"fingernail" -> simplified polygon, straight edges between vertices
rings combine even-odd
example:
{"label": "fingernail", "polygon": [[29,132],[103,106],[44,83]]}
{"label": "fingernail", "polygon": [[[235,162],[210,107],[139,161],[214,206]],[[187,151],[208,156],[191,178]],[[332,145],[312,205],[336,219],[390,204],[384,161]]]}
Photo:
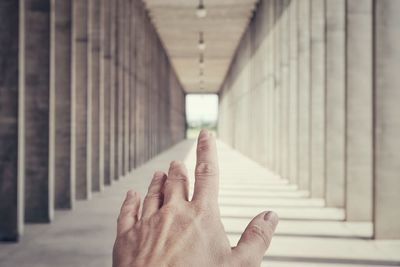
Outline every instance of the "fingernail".
{"label": "fingernail", "polygon": [[277,217],[278,218],[276,214],[272,211],[268,211],[264,216],[264,220],[267,221],[275,221],[273,222],[277,221]]}
{"label": "fingernail", "polygon": [[279,220],[278,216],[275,212],[271,211],[268,211],[264,216],[264,221],[271,226],[274,232],[278,224]]}
{"label": "fingernail", "polygon": [[127,197],[129,197],[130,198],[135,196],[136,194],[137,193],[133,190],[129,190],[127,193]]}

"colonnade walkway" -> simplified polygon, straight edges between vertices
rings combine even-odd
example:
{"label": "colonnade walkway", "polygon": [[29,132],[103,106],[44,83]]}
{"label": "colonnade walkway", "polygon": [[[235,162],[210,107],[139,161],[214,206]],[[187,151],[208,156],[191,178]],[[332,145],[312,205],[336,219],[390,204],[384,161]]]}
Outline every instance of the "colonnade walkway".
{"label": "colonnade walkway", "polygon": [[[281,219],[275,236],[262,266],[343,266],[400,266],[400,241],[377,241],[370,238],[372,234],[372,223],[349,223],[344,221],[344,212],[340,209],[324,207],[323,199],[309,199],[308,192],[297,190],[296,186],[289,184],[258,164],[219,141],[218,146],[221,172],[220,191],[221,216],[232,245],[235,245],[245,227],[252,217],[262,211],[271,209],[277,212]],[[150,161],[115,183],[112,187],[107,187],[104,192],[94,194],[91,201],[79,201],[72,212],[56,211],[55,222],[49,225],[37,224],[27,225],[22,239],[20,243],[0,244],[0,267],[55,267],[95,267],[110,267],[117,215],[121,204],[127,190],[133,188],[144,195],[153,172],[159,169],[166,170],[171,160],[175,159],[184,161],[189,169],[189,173],[193,173],[195,160],[195,140],[185,140]]]}

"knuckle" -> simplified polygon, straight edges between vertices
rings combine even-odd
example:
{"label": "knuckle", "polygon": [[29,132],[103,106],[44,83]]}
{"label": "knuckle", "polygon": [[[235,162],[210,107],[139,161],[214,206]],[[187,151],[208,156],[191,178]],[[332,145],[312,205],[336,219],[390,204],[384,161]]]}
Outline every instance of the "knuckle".
{"label": "knuckle", "polygon": [[188,182],[188,178],[187,175],[180,173],[179,173],[169,176],[165,183],[166,183],[166,185],[177,182],[181,182],[184,183]]}
{"label": "knuckle", "polygon": [[218,206],[214,205],[207,201],[202,199],[197,199],[199,200],[193,200],[192,203],[194,204],[193,207],[194,213],[202,217],[206,217],[210,216],[211,217],[215,216],[215,217],[219,216],[219,210]]}
{"label": "knuckle", "polygon": [[178,207],[177,207],[173,205],[164,205],[160,210],[161,215],[166,216],[174,216],[178,214],[179,212]]}
{"label": "knuckle", "polygon": [[123,215],[119,215],[117,219],[117,226],[122,225],[124,224],[127,219],[127,217]]}
{"label": "knuckle", "polygon": [[185,170],[186,167],[185,166],[182,162],[177,161],[173,161],[170,165],[170,171],[180,171]]}
{"label": "knuckle", "polygon": [[117,218],[117,225],[121,225],[123,222],[124,220],[125,222],[126,216],[128,214],[124,213],[120,213],[120,214]]}
{"label": "knuckle", "polygon": [[201,139],[198,141],[197,150],[200,152],[209,151],[210,149],[210,141],[209,143],[208,139]]}
{"label": "knuckle", "polygon": [[129,206],[124,206],[120,211],[119,217],[122,219],[123,218],[127,216],[128,214],[132,213],[131,207]]}
{"label": "knuckle", "polygon": [[197,216],[203,217],[203,216],[209,212],[208,206],[204,203],[199,201],[195,203],[197,204],[193,206],[194,212],[196,215]]}
{"label": "knuckle", "polygon": [[190,221],[197,216],[195,214],[188,206],[184,206],[168,204],[161,208],[159,214],[161,218],[162,221],[168,221],[172,218],[174,222],[179,222]]}
{"label": "knuckle", "polygon": [[258,238],[264,243],[266,247],[268,247],[270,238],[271,237],[271,233],[266,229],[265,229],[258,225],[252,225],[249,230],[250,234]]}
{"label": "knuckle", "polygon": [[207,162],[198,162],[195,169],[195,175],[200,176],[213,176],[218,175],[218,169],[215,164]]}
{"label": "knuckle", "polygon": [[159,200],[157,199],[162,199],[163,196],[161,192],[159,191],[149,191],[147,195],[146,194],[146,199],[154,199]]}
{"label": "knuckle", "polygon": [[154,177],[150,184],[149,189],[152,188],[157,187],[157,188],[161,186],[163,182],[162,176],[161,178],[157,177],[155,179]]}

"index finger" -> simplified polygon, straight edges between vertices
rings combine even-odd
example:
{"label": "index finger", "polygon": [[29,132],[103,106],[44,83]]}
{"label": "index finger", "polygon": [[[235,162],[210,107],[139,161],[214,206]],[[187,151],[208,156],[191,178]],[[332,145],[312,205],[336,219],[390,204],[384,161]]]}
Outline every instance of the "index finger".
{"label": "index finger", "polygon": [[197,145],[197,158],[195,170],[195,181],[193,197],[192,201],[203,203],[217,204],[218,200],[219,175],[218,166],[218,161],[215,137],[210,133],[206,130],[202,130],[199,135]]}

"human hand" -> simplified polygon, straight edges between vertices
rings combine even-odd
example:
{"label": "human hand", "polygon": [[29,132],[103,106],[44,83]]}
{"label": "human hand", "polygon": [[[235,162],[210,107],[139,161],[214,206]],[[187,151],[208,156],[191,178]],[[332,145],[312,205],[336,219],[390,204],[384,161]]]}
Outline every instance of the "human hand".
{"label": "human hand", "polygon": [[231,247],[220,218],[218,203],[218,165],[215,138],[204,129],[199,136],[197,146],[197,161],[195,171],[195,183],[193,197],[189,200],[189,188],[188,175],[184,164],[174,161],[170,165],[168,175],[162,172],[155,173],[144,200],[141,217],[139,213],[140,205],[140,198],[136,192],[129,191],[122,206],[117,225],[117,235],[113,252],[113,267],[147,267],[180,266],[184,267],[193,266],[209,267],[220,266],[244,266],[249,267],[260,266],[265,252],[269,245],[278,222],[278,216],[272,212],[264,212],[256,216],[249,224],[242,235],[236,247]]}

